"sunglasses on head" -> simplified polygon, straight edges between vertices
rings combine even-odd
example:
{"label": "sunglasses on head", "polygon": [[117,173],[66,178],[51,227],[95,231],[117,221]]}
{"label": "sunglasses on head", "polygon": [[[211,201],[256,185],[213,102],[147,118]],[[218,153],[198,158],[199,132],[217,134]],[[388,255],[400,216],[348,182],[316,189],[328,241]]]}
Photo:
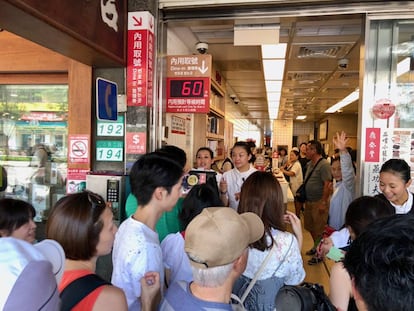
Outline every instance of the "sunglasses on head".
{"label": "sunglasses on head", "polygon": [[105,202],[101,196],[95,193],[88,190],[84,190],[85,193],[87,193],[87,197],[89,202],[92,206],[92,209],[94,209],[97,207],[105,207],[106,205],[106,203]]}

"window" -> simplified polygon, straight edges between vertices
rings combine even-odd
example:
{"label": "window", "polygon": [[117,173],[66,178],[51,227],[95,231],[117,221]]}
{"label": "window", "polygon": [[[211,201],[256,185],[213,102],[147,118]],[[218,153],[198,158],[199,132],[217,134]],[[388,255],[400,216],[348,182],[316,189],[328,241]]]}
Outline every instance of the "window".
{"label": "window", "polygon": [[67,123],[68,101],[68,85],[0,85],[0,164],[5,167],[8,175],[8,185],[5,195],[11,197],[19,198],[28,201],[34,205],[37,211],[37,220],[41,220],[42,211],[49,208],[52,201],[48,198],[55,198],[65,193],[65,183],[67,168]]}

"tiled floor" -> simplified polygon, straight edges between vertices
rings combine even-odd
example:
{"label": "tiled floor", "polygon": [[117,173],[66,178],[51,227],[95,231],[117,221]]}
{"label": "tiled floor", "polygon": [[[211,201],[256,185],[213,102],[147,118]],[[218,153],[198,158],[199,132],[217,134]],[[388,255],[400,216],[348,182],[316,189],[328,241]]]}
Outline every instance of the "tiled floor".
{"label": "tiled floor", "polygon": [[[306,273],[305,282],[317,283],[323,286],[326,293],[329,293],[329,273],[328,275],[329,268],[333,263],[329,259],[325,259],[325,263],[322,262],[316,265],[308,265],[307,262],[311,257],[306,255],[305,252],[309,250],[313,245],[313,240],[311,236],[308,231],[303,228],[303,214],[301,217],[302,222],[303,234],[304,237],[302,251],[302,256]],[[293,212],[294,208],[293,203],[288,203],[288,209]]]}

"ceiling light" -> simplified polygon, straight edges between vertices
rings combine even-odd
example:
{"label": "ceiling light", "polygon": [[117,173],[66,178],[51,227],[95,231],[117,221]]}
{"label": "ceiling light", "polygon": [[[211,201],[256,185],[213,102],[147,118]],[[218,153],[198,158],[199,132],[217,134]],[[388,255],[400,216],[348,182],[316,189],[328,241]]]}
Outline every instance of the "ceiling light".
{"label": "ceiling light", "polygon": [[264,76],[265,80],[283,80],[285,61],[286,60],[279,60],[271,59],[273,60],[264,59],[263,62]]}
{"label": "ceiling light", "polygon": [[267,94],[267,101],[269,102],[276,101],[280,101],[281,95],[281,93],[279,92],[270,92],[268,93]]}
{"label": "ceiling light", "polygon": [[333,113],[342,108],[346,106],[359,99],[359,89],[356,89],[355,91],[351,93],[346,97],[339,102],[332,106],[326,110],[325,109],[325,113]]}
{"label": "ceiling light", "polygon": [[286,54],[287,44],[285,43],[279,43],[281,44],[263,45],[261,46],[262,54],[262,58],[265,59],[284,59]]}
{"label": "ceiling light", "polygon": [[282,86],[282,82],[284,81],[278,80],[266,80],[265,83],[266,91],[267,93],[272,92],[281,92]]}
{"label": "ceiling light", "polygon": [[305,115],[299,115],[295,118],[298,120],[303,120],[307,118],[307,116]]}
{"label": "ceiling light", "polygon": [[273,119],[277,119],[279,110],[279,106],[275,107],[268,107],[269,118],[275,120]]}

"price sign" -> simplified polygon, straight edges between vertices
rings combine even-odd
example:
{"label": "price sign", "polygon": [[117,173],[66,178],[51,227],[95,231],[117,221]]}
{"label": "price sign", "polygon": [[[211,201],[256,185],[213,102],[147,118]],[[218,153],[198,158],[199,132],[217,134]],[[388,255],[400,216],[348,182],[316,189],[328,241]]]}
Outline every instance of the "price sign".
{"label": "price sign", "polygon": [[123,160],[123,141],[102,141],[102,140],[96,142],[96,160],[99,161],[103,161],[122,162]]}
{"label": "price sign", "polygon": [[98,120],[97,125],[97,136],[105,136],[118,137],[122,137],[124,134],[124,117],[119,115],[116,121],[102,121]]}

